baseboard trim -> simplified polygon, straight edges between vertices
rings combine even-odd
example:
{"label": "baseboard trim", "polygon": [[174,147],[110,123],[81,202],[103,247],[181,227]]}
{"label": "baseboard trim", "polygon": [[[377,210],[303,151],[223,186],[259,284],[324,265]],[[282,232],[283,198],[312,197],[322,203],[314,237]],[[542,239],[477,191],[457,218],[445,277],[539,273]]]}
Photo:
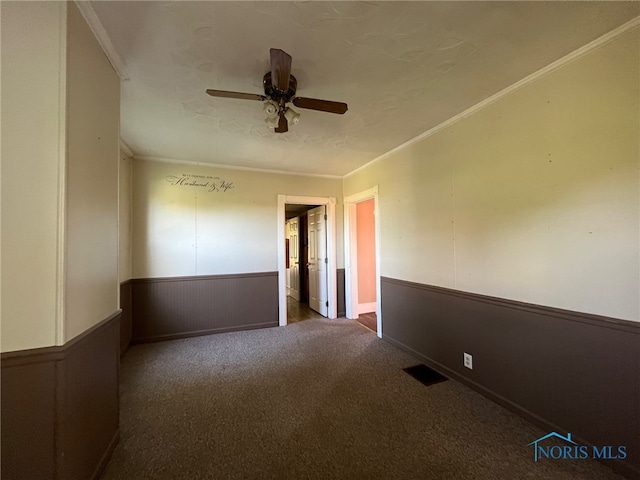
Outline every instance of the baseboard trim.
{"label": "baseboard trim", "polygon": [[358,305],[358,313],[361,314],[376,312],[377,306],[377,302],[372,302],[368,303],[362,303]]}
{"label": "baseboard trim", "polygon": [[190,338],[201,336],[239,331],[276,327],[279,326],[278,322],[267,322],[231,327],[225,327],[193,331],[162,335],[132,340],[132,344],[138,344]]}
{"label": "baseboard trim", "polygon": [[121,348],[120,353],[120,357],[122,358],[129,350],[131,346],[132,342],[130,342],[123,348]]}
{"label": "baseboard trim", "polygon": [[[522,417],[531,423],[547,431],[555,431],[566,432],[568,429],[550,422],[491,390],[461,375],[438,362],[424,355],[402,343],[388,336],[382,336],[383,340],[392,345],[412,355],[429,367],[437,371],[448,378],[453,379],[474,390],[498,404]],[[628,478],[640,478],[640,470],[628,464],[622,463],[611,459],[609,464],[606,460],[600,462]],[[578,436],[573,435],[573,439],[579,444],[586,445],[590,449],[594,447],[592,443]]]}
{"label": "baseboard trim", "polygon": [[120,439],[120,428],[114,434],[112,439],[99,462],[91,478],[93,480],[98,480],[105,469]]}

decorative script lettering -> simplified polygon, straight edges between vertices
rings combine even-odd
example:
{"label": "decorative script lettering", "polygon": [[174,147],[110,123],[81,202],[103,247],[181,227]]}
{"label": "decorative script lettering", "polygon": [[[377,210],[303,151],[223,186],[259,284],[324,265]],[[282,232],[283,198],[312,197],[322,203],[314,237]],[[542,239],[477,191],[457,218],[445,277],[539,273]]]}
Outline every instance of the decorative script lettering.
{"label": "decorative script lettering", "polygon": [[180,186],[196,188],[201,188],[212,193],[224,193],[235,188],[234,183],[217,177],[196,174],[184,173],[180,176],[176,175],[170,175],[166,177],[166,181],[175,186]]}

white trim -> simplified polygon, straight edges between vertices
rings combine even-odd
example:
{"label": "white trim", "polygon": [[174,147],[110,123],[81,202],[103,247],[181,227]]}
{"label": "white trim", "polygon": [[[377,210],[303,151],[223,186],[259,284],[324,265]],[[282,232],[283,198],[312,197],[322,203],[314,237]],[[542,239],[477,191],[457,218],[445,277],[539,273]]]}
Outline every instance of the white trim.
{"label": "white trim", "polygon": [[295,196],[278,194],[277,199],[277,250],[278,272],[279,312],[279,326],[287,326],[287,306],[285,270],[286,272],[285,249],[285,204],[320,205],[327,205],[327,252],[328,262],[327,266],[328,288],[327,296],[328,300],[328,318],[333,319],[337,318],[337,283],[336,279],[337,261],[336,220],[336,197],[323,197]]}
{"label": "white trim", "polygon": [[354,278],[358,279],[353,267],[357,264],[356,226],[356,209],[355,204],[370,199],[374,199],[375,237],[376,288],[376,298],[377,332],[377,337],[383,338],[381,304],[380,255],[381,249],[378,187],[377,185],[369,189],[346,197],[342,200],[345,206],[344,214],[345,276],[345,300],[348,314],[348,318],[354,318],[359,309],[357,294],[357,283],[353,283]]}
{"label": "white trim", "polygon": [[[357,239],[356,210],[356,203],[376,197],[378,193],[378,187],[375,186],[369,189],[349,196],[344,198],[345,211],[344,220],[345,269],[345,297],[346,317],[350,319],[356,319],[359,313],[358,282]],[[376,256],[376,271],[379,267],[379,260]],[[376,239],[379,233],[376,230]],[[377,223],[377,213],[376,215],[376,225]]]}
{"label": "white trim", "polygon": [[367,303],[362,303],[358,304],[358,313],[361,314],[369,313],[378,311],[377,310],[377,302],[371,302]]}
{"label": "white trim", "polygon": [[133,152],[126,142],[123,141],[125,140],[120,139],[119,142],[121,153],[124,153],[127,157],[131,158],[135,156]]}
{"label": "white trim", "polygon": [[328,263],[327,267],[328,287],[328,316],[331,320],[337,318],[337,244],[336,211],[336,199],[330,196],[327,206],[327,220],[326,224],[327,234],[327,251]]}
{"label": "white trim", "polygon": [[630,30],[640,26],[640,15],[572,52],[514,83],[493,95],[452,117],[370,161],[346,174],[343,178],[348,177],[388,157],[393,154],[450,126],[458,121],[467,117],[513,92],[525,86],[604,45]]}
{"label": "white trim", "polygon": [[361,192],[344,197],[345,204],[350,203],[359,203],[366,200],[377,197],[378,193],[378,187],[377,185],[373,187]]}
{"label": "white trim", "polygon": [[284,271],[286,266],[285,252],[285,232],[284,225],[286,220],[285,209],[285,201],[286,195],[277,195],[277,254],[278,276],[278,291],[279,313],[279,326],[283,326],[287,325],[287,310],[286,287],[286,280]]}
{"label": "white trim", "polygon": [[162,157],[150,156],[143,156],[135,155],[134,159],[156,162],[182,164],[217,168],[233,170],[237,170],[276,174],[309,177],[317,177],[321,178],[340,179],[344,178],[343,176],[335,175],[320,174],[297,172],[278,170],[264,169],[252,167],[236,166],[232,165],[218,164],[206,162],[201,162],[186,160],[174,159]]}
{"label": "white trim", "polygon": [[345,314],[347,319],[355,319],[359,316],[357,306],[359,302],[358,293],[358,267],[357,242],[356,203],[345,203],[344,226],[343,234],[344,238],[345,256]]}
{"label": "white trim", "polygon": [[75,0],[75,3],[94,35],[117,74],[121,80],[127,80],[129,79],[126,67],[112,43],[108,34],[104,28],[90,2],[88,1]]}
{"label": "white trim", "polygon": [[66,103],[67,49],[67,2],[60,2],[60,17],[59,62],[58,121],[58,137],[57,206],[56,261],[55,315],[55,344],[59,346],[64,344],[66,332],[65,325],[65,315],[66,297],[65,293],[66,279],[65,257],[66,253],[66,196],[67,158],[67,112]]}

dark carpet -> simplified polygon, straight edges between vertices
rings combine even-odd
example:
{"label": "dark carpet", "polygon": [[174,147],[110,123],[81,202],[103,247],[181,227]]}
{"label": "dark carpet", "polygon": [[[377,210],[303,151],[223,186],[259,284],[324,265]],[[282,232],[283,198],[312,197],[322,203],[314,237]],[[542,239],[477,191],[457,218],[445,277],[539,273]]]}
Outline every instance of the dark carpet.
{"label": "dark carpet", "polygon": [[121,370],[121,439],[101,479],[105,480],[180,479],[407,479],[620,479],[607,467],[592,460],[569,461],[549,460],[534,462],[532,448],[525,445],[547,433],[455,381],[442,382],[426,388],[401,370],[417,360],[387,343],[352,320],[311,319],[285,327],[230,333],[132,346],[123,359]]}

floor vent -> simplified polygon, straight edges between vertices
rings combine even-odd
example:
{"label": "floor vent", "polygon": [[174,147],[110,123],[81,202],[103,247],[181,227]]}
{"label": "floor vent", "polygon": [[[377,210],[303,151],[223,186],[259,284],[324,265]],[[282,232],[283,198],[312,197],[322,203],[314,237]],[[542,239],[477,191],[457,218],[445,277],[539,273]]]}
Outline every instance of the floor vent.
{"label": "floor vent", "polygon": [[419,381],[424,385],[427,386],[449,380],[439,373],[423,364],[416,365],[402,369],[414,378]]}

